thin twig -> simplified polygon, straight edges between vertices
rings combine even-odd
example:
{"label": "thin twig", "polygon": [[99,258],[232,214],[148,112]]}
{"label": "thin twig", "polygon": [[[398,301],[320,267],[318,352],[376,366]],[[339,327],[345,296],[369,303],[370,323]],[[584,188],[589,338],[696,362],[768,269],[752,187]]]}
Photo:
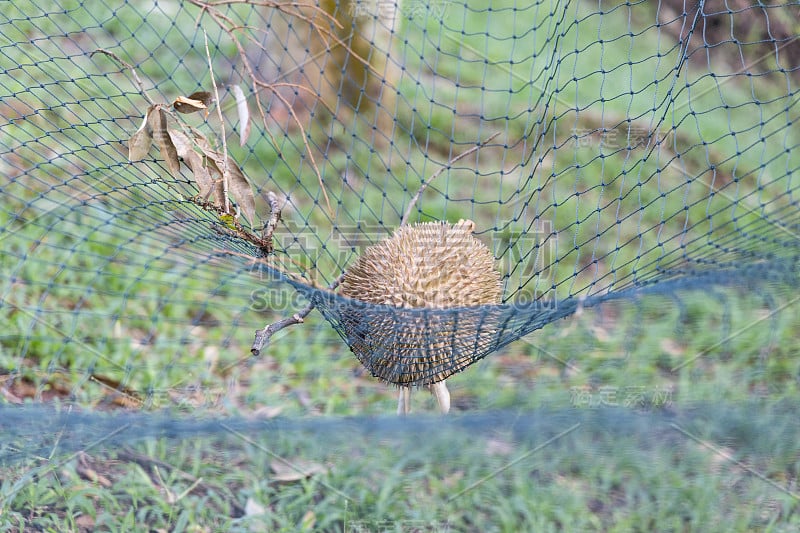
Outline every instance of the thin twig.
{"label": "thin twig", "polygon": [[[318,23],[314,20],[318,15],[331,25],[341,30],[345,27],[334,15],[321,6],[310,3],[259,2],[252,0],[227,0],[216,2],[213,5],[202,0],[189,0],[189,2],[201,8],[201,12],[208,12],[212,17],[224,20],[230,25],[226,31],[230,34],[237,30],[251,29],[251,26],[242,26],[235,24],[232,19],[213,6],[229,4],[242,3],[274,8],[287,15],[305,22],[317,33],[327,49],[331,48],[325,34],[336,39],[336,37],[332,30],[324,28],[322,23]],[[305,15],[302,8],[313,10],[313,16]],[[289,6],[294,7],[295,11],[287,10]]]}
{"label": "thin twig", "polygon": [[[208,7],[204,7],[212,18],[232,39],[236,47],[245,70],[252,80],[257,102],[268,133],[269,129],[266,124],[266,115],[263,110],[256,88],[260,87],[270,90],[273,94],[288,110],[293,120],[299,127],[304,146],[312,167],[317,177],[330,217],[335,216],[319,169],[308,141],[305,128],[296,113],[293,107],[288,101],[276,88],[280,86],[289,86],[306,91],[317,97],[315,93],[308,88],[296,84],[280,83],[275,85],[259,80],[247,57],[246,52],[239,41],[224,24],[227,17]],[[277,143],[273,137],[273,145],[277,147]],[[327,109],[332,111],[320,98]]]}
{"label": "thin twig", "polygon": [[211,80],[216,102],[217,113],[220,123],[223,152],[223,166],[222,171],[224,202],[224,212],[230,215],[230,203],[228,177],[228,156],[225,123],[219,103],[220,99],[218,89],[213,70],[213,66],[208,43],[207,32],[203,29],[206,52]]}
{"label": "thin twig", "polygon": [[[261,330],[256,330],[254,342],[251,348],[251,352],[253,356],[259,356],[261,350],[269,341],[270,337],[279,331],[291,325],[303,323],[306,316],[315,308],[315,304],[312,302],[305,307],[290,317],[287,317],[276,322],[268,325]],[[344,280],[345,273],[343,271],[327,288],[332,291]]]}
{"label": "thin twig", "polygon": [[259,93],[260,89],[254,79],[252,80],[252,88],[256,103],[256,106],[262,119],[262,123],[265,127],[264,130],[268,136],[278,158],[282,160],[283,156],[280,146],[267,124],[267,112],[263,107]]}
{"label": "thin twig", "polygon": [[269,219],[263,230],[262,239],[267,242],[272,242],[274,232],[281,218],[281,208],[278,204],[278,199],[274,192],[268,190],[267,194],[267,198],[271,211]]}
{"label": "thin twig", "polygon": [[[310,9],[315,12],[315,16],[320,15],[339,28],[343,27],[339,21],[331,14],[321,7],[312,2],[288,2],[248,0],[219,0],[215,2],[206,2],[202,0],[189,0],[189,2],[208,12],[214,11],[218,11],[215,6],[237,4],[243,3],[252,6],[270,7],[296,18],[303,20],[313,25],[313,23],[310,17],[302,13],[301,8]],[[296,11],[290,11],[288,7],[296,8]]]}
{"label": "thin twig", "polygon": [[[112,402],[116,402],[118,405],[122,405],[126,407],[141,407],[143,402],[136,390],[128,389],[108,378],[93,373],[89,375],[89,380],[97,384],[108,391],[117,398],[112,398]],[[98,401],[105,401],[105,398],[102,398]]]}
{"label": "thin twig", "polygon": [[134,67],[127,62],[123,60],[115,53],[105,49],[100,48],[93,51],[90,55],[91,58],[96,53],[100,53],[109,56],[129,70],[138,86],[143,97],[148,101],[150,105],[155,105],[155,103],[146,92],[145,88]]}
{"label": "thin twig", "polygon": [[449,160],[447,164],[441,167],[425,182],[423,182],[412,200],[409,205],[400,222],[400,226],[406,225],[412,210],[424,192],[431,183],[446,170],[451,169],[453,164],[460,160],[477,151],[498,136],[501,132],[497,132],[489,137],[486,141],[480,142],[473,147]]}
{"label": "thin twig", "polygon": [[[258,2],[253,0],[227,0],[211,3],[201,0],[188,0],[209,15],[220,28],[228,34],[236,47],[245,70],[253,82],[258,107],[265,122],[267,117],[262,108],[256,87],[260,87],[270,90],[277,99],[288,109],[293,121],[299,127],[305,149],[312,168],[317,176],[329,215],[333,218],[334,214],[322,176],[308,141],[305,128],[290,103],[276,88],[285,85],[309,92],[316,96],[309,88],[292,84],[271,84],[259,80],[248,60],[246,52],[234,32],[250,28],[235,24],[233,20],[215,7],[219,5],[242,3],[271,7],[306,22],[315,30],[326,45],[324,52],[328,53],[332,48],[325,37],[326,33],[335,42],[334,46],[341,46],[348,52],[348,56],[362,64],[375,76],[383,77],[367,59],[360,56],[331,30],[324,30],[321,25],[302,13],[302,8],[312,9],[316,15],[320,15],[329,23],[342,30],[343,26],[334,16],[318,6],[308,3],[297,2],[285,3],[269,1]],[[327,109],[331,109],[324,100],[319,99]],[[273,144],[277,147],[277,143],[273,140]],[[287,8],[292,7],[294,11]]]}
{"label": "thin twig", "polygon": [[276,91],[273,95],[277,98],[286,106],[293,118],[300,128],[304,146],[309,157],[310,163],[316,174],[330,216],[334,218],[335,214],[331,206],[329,198],[319,169],[308,141],[305,129],[302,125],[293,107],[283,95]]}
{"label": "thin twig", "polygon": [[244,229],[238,221],[234,220],[234,229],[220,226],[218,225],[212,225],[211,229],[221,235],[225,235],[230,237],[244,240],[256,246],[265,257],[270,255],[274,251],[272,240],[270,239],[264,239]]}
{"label": "thin twig", "polygon": [[[264,87],[274,91],[275,87],[286,87],[305,92],[316,98],[320,97],[315,91],[308,87],[297,83],[281,82],[276,82],[268,83],[258,80],[257,81],[256,86]],[[319,102],[331,115],[335,115],[335,112],[329,104],[320,98]]]}

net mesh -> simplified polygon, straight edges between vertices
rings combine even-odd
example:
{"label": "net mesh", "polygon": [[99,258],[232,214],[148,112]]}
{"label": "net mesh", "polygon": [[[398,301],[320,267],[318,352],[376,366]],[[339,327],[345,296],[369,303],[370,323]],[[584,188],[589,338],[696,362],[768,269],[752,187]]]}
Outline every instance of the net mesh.
{"label": "net mesh", "polygon": [[[796,390],[796,297],[800,221],[797,196],[800,48],[797,4],[740,0],[693,2],[321,0],[316,3],[198,1],[143,2],[5,4],[0,21],[0,272],[0,369],[4,458],[34,457],[58,441],[71,454],[96,436],[102,450],[146,437],[175,438],[278,432],[292,441],[331,423],[330,446],[347,447],[346,427],[371,432],[369,418],[357,418],[348,426],[312,418],[264,427],[236,416],[285,403],[291,415],[385,413],[394,384],[426,386],[473,366],[456,382],[453,411],[466,412],[448,431],[451,439],[515,424],[511,406],[563,429],[542,432],[542,440],[595,415],[572,409],[594,403],[616,407],[644,382],[651,408],[656,382],[681,396],[670,412],[648,416],[654,428],[646,440],[654,446],[665,427],[718,411],[692,403],[763,398],[783,403]],[[342,296],[339,283],[364,252],[409,224],[471,221],[475,239],[489,250],[503,287],[500,302],[475,306],[441,302],[428,284],[416,305],[393,305],[403,290],[389,291],[383,304]],[[459,253],[470,259],[477,248],[449,249],[441,238],[410,251],[402,275],[413,285],[426,258]],[[173,415],[130,414],[130,427],[159,430],[114,434],[101,410],[177,409]],[[11,407],[28,401],[82,406],[79,417]],[[431,281],[469,293],[482,291],[456,268]],[[428,432],[424,416],[416,427],[385,419],[379,432]],[[633,414],[613,412],[595,420],[624,433]],[[226,422],[190,422],[180,411],[221,415]],[[725,426],[729,431],[744,418],[734,406]],[[557,406],[571,409],[534,415],[526,410]],[[764,413],[764,420],[785,415],[785,406]],[[387,269],[377,264],[375,285]]]}

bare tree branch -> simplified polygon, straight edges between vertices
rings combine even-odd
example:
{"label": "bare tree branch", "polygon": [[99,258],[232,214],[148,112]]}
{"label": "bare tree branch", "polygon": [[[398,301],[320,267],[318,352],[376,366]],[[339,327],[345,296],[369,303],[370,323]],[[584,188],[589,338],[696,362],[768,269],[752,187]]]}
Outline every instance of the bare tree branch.
{"label": "bare tree branch", "polygon": [[406,225],[409,217],[414,207],[424,192],[430,184],[446,170],[450,169],[454,163],[477,151],[498,136],[501,132],[497,132],[489,137],[486,141],[480,142],[473,147],[449,160],[447,164],[439,168],[427,181],[423,182],[415,195],[409,204],[400,222],[400,226]]}
{"label": "bare tree branch", "polygon": [[105,49],[95,49],[90,55],[90,57],[96,53],[100,53],[109,56],[129,70],[138,86],[143,97],[147,100],[150,105],[155,105],[155,103],[147,93],[140,78],[139,77],[134,67],[122,59],[115,53]]}
{"label": "bare tree branch", "polygon": [[226,214],[230,214],[230,209],[229,186],[228,179],[229,175],[228,168],[228,155],[226,135],[224,117],[223,119],[221,108],[219,104],[220,100],[219,93],[213,70],[213,64],[210,53],[208,42],[207,32],[203,30],[205,49],[209,68],[209,72],[214,93],[214,97],[217,103],[216,107],[221,129],[221,139],[223,151],[222,174],[223,183],[224,211]]}
{"label": "bare tree branch", "polygon": [[271,191],[267,191],[267,199],[271,210],[270,217],[267,223],[265,224],[262,235],[262,240],[272,242],[274,232],[281,218],[281,208],[278,204],[277,196]]}
{"label": "bare tree branch", "polygon": [[[252,356],[259,356],[262,348],[269,343],[270,337],[279,331],[291,325],[304,323],[304,319],[315,307],[314,303],[309,303],[308,305],[290,317],[287,317],[276,322],[268,325],[261,330],[257,330],[255,334],[255,339],[251,349]],[[343,271],[327,288],[332,291],[342,282],[345,274]]]}
{"label": "bare tree branch", "polygon": [[[236,31],[248,28],[236,24],[232,19],[219,11],[215,6],[236,3],[244,3],[275,8],[289,15],[305,21],[320,34],[323,41],[327,43],[319,23],[315,23],[311,18],[303,14],[300,8],[313,8],[315,12],[323,16],[331,23],[341,28],[341,24],[330,14],[320,7],[304,3],[290,3],[286,4],[272,1],[236,0],[223,0],[213,3],[200,0],[189,0],[189,2],[201,8],[201,12],[206,12],[219,27],[229,35],[236,47],[245,69],[253,82],[259,109],[264,120],[266,116],[259,101],[257,87],[264,88],[271,91],[289,111],[293,120],[299,127],[303,143],[311,165],[317,177],[329,215],[333,218],[334,214],[320,171],[308,141],[306,131],[294,109],[275,87],[290,85],[309,92],[316,97],[315,93],[308,88],[293,84],[272,84],[259,80],[248,59],[242,44],[235,35]],[[340,45],[348,49],[352,55],[365,65],[369,65],[367,60],[359,57],[347,47],[345,43],[328,31],[330,35]],[[272,138],[274,146],[278,144]],[[291,6],[296,10],[286,9]]]}

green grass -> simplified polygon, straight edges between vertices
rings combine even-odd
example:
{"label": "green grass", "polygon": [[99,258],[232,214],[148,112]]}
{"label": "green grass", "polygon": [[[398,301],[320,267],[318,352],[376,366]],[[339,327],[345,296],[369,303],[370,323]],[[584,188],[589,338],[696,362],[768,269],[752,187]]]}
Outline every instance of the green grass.
{"label": "green grass", "polygon": [[[588,309],[525,337],[448,380],[453,400],[453,420],[429,418],[436,404],[425,390],[413,393],[414,420],[407,424],[390,419],[397,391],[369,377],[319,314],[279,333],[259,359],[248,356],[253,331],[303,307],[291,290],[242,273],[242,263],[204,263],[204,248],[181,247],[181,238],[204,237],[214,217],[180,200],[192,192],[191,183],[166,183],[158,163],[125,164],[125,143],[145,109],[137,89],[109,58],[68,51],[58,56],[29,38],[83,29],[99,40],[81,46],[109,46],[138,66],[146,85],[165,100],[208,85],[202,41],[190,9],[175,13],[171,3],[144,17],[134,5],[85,11],[76,3],[65,3],[66,16],[27,18],[17,12],[0,32],[14,47],[2,49],[24,67],[0,85],[21,114],[36,114],[3,123],[4,173],[32,171],[7,187],[1,214],[0,402],[46,403],[96,414],[98,422],[127,410],[171,414],[177,421],[278,416],[305,424],[300,430],[192,433],[138,440],[135,430],[123,444],[59,447],[59,427],[10,447],[53,446],[0,466],[0,530],[339,531],[789,531],[797,526],[797,434],[780,406],[797,405],[800,368],[796,345],[800,316],[790,294],[779,287],[741,287],[665,294]],[[329,129],[335,146],[320,167],[340,225],[362,222],[388,234],[419,185],[455,153],[498,130],[502,146],[484,148],[430,185],[419,205],[422,219],[473,218],[497,252],[538,217],[558,230],[541,263],[538,291],[555,285],[558,298],[602,290],[612,279],[650,271],[657,241],[675,247],[688,221],[692,238],[731,222],[761,218],[786,205],[797,155],[782,153],[798,139],[787,123],[797,112],[782,90],[758,84],[759,106],[748,81],[721,81],[692,69],[671,86],[677,50],[651,26],[644,3],[598,15],[592,3],[525,5],[508,1],[448,4],[443,21],[405,21],[407,72],[399,84],[405,103],[397,111],[401,131],[391,157],[335,125]],[[275,189],[293,199],[284,214],[287,255],[308,266],[315,253],[319,282],[334,279],[348,250],[336,237],[297,132],[284,135],[281,155],[264,139],[240,148],[232,135],[229,148],[259,189]],[[624,149],[629,117],[649,125],[651,107],[672,90],[678,132],[657,156],[642,162],[644,148]],[[287,475],[281,459],[320,467],[309,477]],[[530,297],[533,290],[512,276],[507,298]],[[535,153],[517,141],[532,129],[544,135]],[[234,48],[208,29],[223,56],[234,57]],[[63,437],[101,437],[92,426]],[[289,244],[293,233],[304,236],[305,245]],[[582,426],[546,444],[578,421]],[[553,25],[550,10],[568,22]],[[159,256],[168,241],[174,253]]]}

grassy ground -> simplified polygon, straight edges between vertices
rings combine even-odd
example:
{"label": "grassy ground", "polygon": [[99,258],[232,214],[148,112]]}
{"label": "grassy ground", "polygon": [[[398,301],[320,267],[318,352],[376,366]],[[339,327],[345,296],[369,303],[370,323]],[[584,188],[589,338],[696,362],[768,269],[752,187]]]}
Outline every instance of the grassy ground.
{"label": "grassy ground", "polygon": [[[65,21],[88,30],[77,48],[106,46],[90,36],[119,39],[147,80],[170,79],[157,88],[167,99],[203,86],[203,54],[196,50],[180,63],[196,13],[176,14],[172,5],[142,21],[134,6],[88,12],[66,3],[67,19],[11,15],[2,28],[5,55],[23,67],[3,83],[4,103],[5,193],[2,211],[0,390],[6,404],[41,402],[92,416],[86,426],[49,427],[38,436],[4,423],[6,459],[0,469],[0,523],[6,531],[153,530],[186,531],[788,531],[797,527],[797,429],[791,408],[800,396],[796,333],[800,318],[793,294],[774,286],[715,288],[625,300],[582,312],[525,337],[447,381],[453,398],[453,415],[442,421],[427,391],[413,393],[414,418],[406,423],[392,418],[397,392],[366,375],[338,337],[315,312],[303,325],[283,330],[259,359],[248,356],[254,330],[304,305],[286,286],[257,285],[237,267],[203,261],[204,224],[180,226],[182,184],[164,185],[157,162],[128,167],[122,142],[139,124],[111,119],[144,111],[136,87],[101,60],[64,47],[58,62],[33,37],[64,32]],[[398,108],[401,141],[418,148],[389,157],[339,132],[322,171],[341,226],[361,221],[376,228],[374,239],[394,227],[420,181],[450,158],[451,139],[468,144],[501,130],[500,142],[433,183],[420,203],[420,218],[474,218],[497,253],[537,217],[555,228],[532,289],[518,287],[526,276],[509,277],[506,298],[570,296],[601,290],[613,280],[650,272],[646,250],[677,235],[696,236],[735,220],[741,224],[785,208],[797,157],[782,153],[797,142],[790,127],[796,105],[773,83],[715,79],[694,69],[672,84],[677,52],[666,34],[658,38],[645,5],[598,15],[592,3],[547,3],[523,9],[511,2],[469,2],[470,9],[447,3],[444,23],[406,24],[408,71],[399,84],[407,103]],[[280,158],[266,141],[230,149],[259,186],[293,198],[283,239],[300,233],[317,256],[320,282],[336,276],[333,261],[318,250],[325,243],[341,258],[321,203],[317,178],[300,159],[303,144],[292,133]],[[627,148],[650,108],[671,92],[676,100],[668,124],[681,122],[670,145],[644,163],[645,147]],[[149,437],[158,418],[125,422],[125,412],[173,415],[174,434]],[[544,138],[533,158],[519,136],[532,131]],[[242,425],[238,422],[276,418],[299,426]],[[157,48],[153,61],[136,53]],[[68,69],[99,74],[83,79]],[[166,241],[176,250],[160,258]],[[202,426],[207,418],[229,424]]]}

